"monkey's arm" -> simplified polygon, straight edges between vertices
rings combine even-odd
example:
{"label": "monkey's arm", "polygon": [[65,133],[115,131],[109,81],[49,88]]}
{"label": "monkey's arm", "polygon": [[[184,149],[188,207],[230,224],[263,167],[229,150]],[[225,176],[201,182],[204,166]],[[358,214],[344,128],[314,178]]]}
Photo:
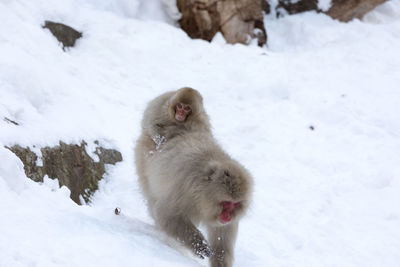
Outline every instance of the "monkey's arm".
{"label": "monkey's arm", "polygon": [[191,221],[183,216],[175,216],[164,219],[160,226],[171,236],[175,238],[180,242],[193,251],[197,255],[201,258],[208,257],[212,256],[214,253],[201,233],[192,223]]}
{"label": "monkey's arm", "polygon": [[208,228],[208,234],[211,246],[215,253],[210,259],[211,267],[231,267],[233,260],[234,245],[238,229],[238,222],[233,222],[227,225],[218,227],[210,226]]}
{"label": "monkey's arm", "polygon": [[149,103],[144,113],[142,123],[142,128],[145,133],[152,138],[165,138],[165,127],[170,123],[170,119],[168,113],[168,100],[171,94],[165,94],[158,97]]}

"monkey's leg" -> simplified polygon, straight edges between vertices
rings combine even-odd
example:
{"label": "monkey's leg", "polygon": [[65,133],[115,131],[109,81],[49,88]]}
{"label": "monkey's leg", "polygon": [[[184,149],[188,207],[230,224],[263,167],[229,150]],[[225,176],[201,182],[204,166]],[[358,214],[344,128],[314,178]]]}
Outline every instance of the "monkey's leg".
{"label": "monkey's leg", "polygon": [[167,218],[161,223],[161,227],[171,236],[176,238],[187,247],[189,248],[197,255],[201,258],[208,257],[212,256],[214,253],[202,234],[193,224],[191,221],[183,216],[176,216]]}
{"label": "monkey's leg", "polygon": [[215,227],[211,226],[208,227],[208,235],[211,246],[215,253],[210,259],[211,267],[231,267],[233,260],[234,244],[236,239],[238,228],[238,222],[234,222],[224,226]]}

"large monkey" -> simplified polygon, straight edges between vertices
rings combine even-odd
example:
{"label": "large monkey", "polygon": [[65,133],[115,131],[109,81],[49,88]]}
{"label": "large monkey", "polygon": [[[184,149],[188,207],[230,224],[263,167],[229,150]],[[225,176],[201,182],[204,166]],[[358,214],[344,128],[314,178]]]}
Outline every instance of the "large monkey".
{"label": "large monkey", "polygon": [[[248,207],[252,190],[252,178],[245,168],[223,151],[213,138],[210,128],[208,117],[204,110],[201,96],[196,90],[189,88],[183,88],[176,91],[163,94],[150,102],[144,113],[142,124],[142,133],[135,148],[136,165],[140,183],[144,194],[148,202],[149,210],[157,225],[169,235],[173,237],[190,249],[201,258],[210,257],[211,267],[232,267],[234,245],[238,229],[238,221],[244,214]],[[209,243],[203,235],[196,227],[201,222],[207,226]]]}

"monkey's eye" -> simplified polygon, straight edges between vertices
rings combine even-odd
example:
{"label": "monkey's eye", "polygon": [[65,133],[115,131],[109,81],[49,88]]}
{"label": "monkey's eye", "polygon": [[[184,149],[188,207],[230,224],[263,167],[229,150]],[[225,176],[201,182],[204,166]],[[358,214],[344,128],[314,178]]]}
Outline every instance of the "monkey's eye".
{"label": "monkey's eye", "polygon": [[180,103],[178,103],[177,106],[180,110],[182,108],[182,104]]}
{"label": "monkey's eye", "polygon": [[184,110],[189,111],[191,110],[191,107],[187,105],[184,109]]}

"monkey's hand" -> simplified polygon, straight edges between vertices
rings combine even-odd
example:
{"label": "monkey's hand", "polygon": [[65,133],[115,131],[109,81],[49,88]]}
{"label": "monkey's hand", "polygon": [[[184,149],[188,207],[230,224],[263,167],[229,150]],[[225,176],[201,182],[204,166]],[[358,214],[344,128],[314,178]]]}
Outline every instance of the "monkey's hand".
{"label": "monkey's hand", "polygon": [[161,146],[164,142],[165,141],[165,137],[160,135],[155,135],[151,137],[153,138],[152,139],[156,145],[156,148],[154,148],[158,151],[159,151]]}
{"label": "monkey's hand", "polygon": [[203,239],[204,240],[199,240],[194,243],[193,244],[194,251],[196,255],[197,255],[202,259],[204,259],[204,257],[210,257],[214,255],[215,253],[205,240]]}

